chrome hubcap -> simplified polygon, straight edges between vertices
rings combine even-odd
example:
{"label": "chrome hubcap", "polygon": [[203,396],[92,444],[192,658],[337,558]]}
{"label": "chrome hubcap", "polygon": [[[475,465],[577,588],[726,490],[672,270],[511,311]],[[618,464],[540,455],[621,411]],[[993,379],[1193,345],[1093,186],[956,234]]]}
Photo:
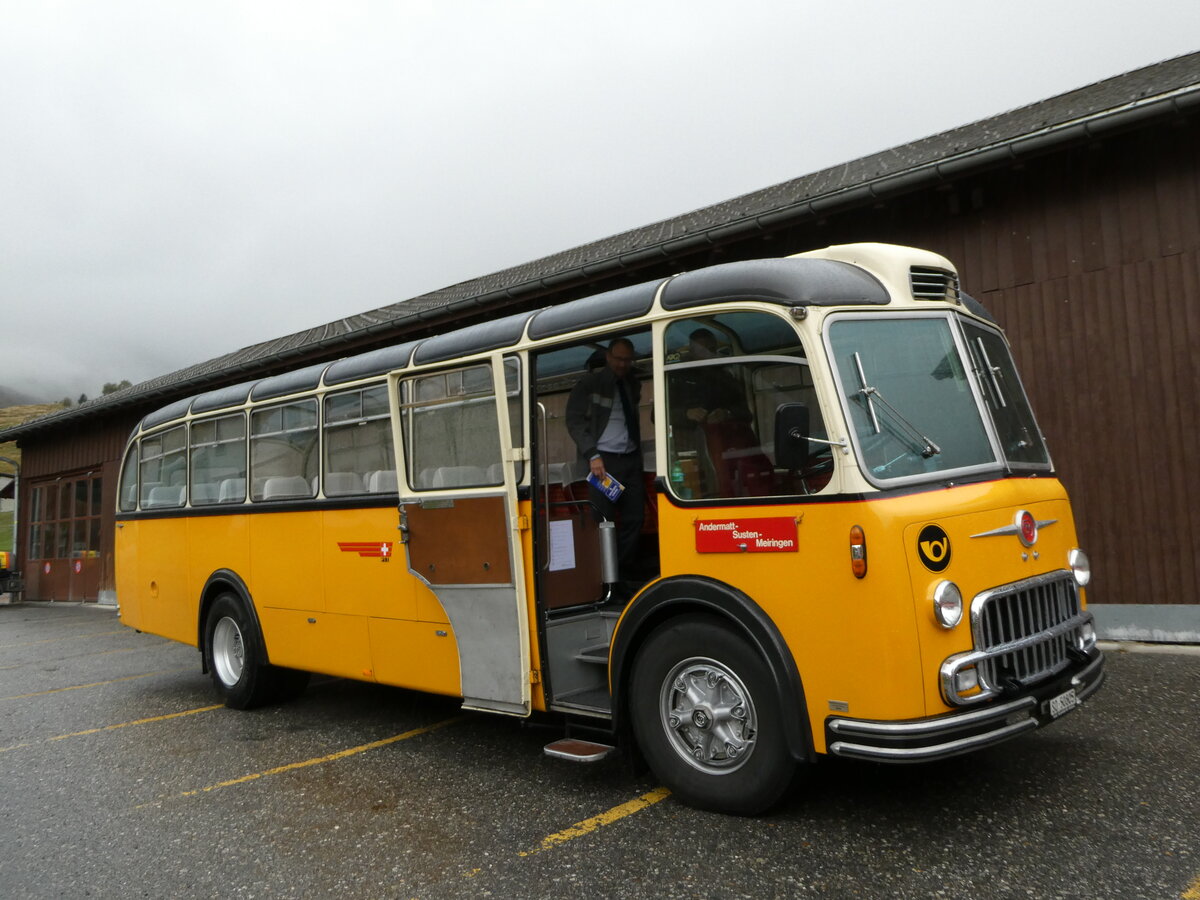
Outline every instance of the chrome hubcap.
{"label": "chrome hubcap", "polygon": [[214,629],[212,639],[212,648],[213,664],[218,677],[222,683],[229,687],[236,685],[241,678],[244,666],[244,649],[242,633],[233,618],[225,617],[218,621]]}
{"label": "chrome hubcap", "polygon": [[691,658],[678,663],[665,677],[660,692],[660,717],[673,749],[693,767],[710,774],[728,773],[744,765],[754,749],[758,725],[752,698],[737,675],[722,663],[706,658]]}

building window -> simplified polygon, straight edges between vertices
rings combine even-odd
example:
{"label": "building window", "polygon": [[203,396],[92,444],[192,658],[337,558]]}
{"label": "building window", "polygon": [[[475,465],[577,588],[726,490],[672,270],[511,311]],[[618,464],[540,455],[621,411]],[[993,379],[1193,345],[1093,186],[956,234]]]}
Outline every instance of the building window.
{"label": "building window", "polygon": [[92,558],[99,555],[102,496],[102,477],[89,474],[65,477],[57,481],[34,486],[31,499],[29,549],[30,559]]}

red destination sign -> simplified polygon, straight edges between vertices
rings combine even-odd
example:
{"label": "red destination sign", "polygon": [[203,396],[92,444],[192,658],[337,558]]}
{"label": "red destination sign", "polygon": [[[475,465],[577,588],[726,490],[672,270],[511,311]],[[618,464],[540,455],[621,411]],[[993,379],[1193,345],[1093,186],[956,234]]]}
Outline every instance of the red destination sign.
{"label": "red destination sign", "polygon": [[795,517],[765,517],[759,518],[704,520],[695,520],[695,545],[698,553],[798,552],[797,523]]}

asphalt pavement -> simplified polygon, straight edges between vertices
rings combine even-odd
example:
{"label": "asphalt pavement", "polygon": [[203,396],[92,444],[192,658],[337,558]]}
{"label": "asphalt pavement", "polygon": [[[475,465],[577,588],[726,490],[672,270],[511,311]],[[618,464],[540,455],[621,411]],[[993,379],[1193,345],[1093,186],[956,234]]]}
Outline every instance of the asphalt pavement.
{"label": "asphalt pavement", "polygon": [[741,820],[680,805],[651,778],[613,760],[588,766],[546,758],[540,748],[559,733],[537,724],[461,711],[454,700],[320,677],[302,697],[285,705],[241,713],[218,705],[194,649],[124,628],[111,610],[60,604],[0,606],[0,897],[437,898],[441,897],[588,898],[996,897],[1200,899],[1200,655],[1166,647],[1154,652],[1109,651],[1107,684],[1086,705],[1049,727],[986,751],[946,762],[900,767],[829,759],[805,770],[782,807],[769,816]]}

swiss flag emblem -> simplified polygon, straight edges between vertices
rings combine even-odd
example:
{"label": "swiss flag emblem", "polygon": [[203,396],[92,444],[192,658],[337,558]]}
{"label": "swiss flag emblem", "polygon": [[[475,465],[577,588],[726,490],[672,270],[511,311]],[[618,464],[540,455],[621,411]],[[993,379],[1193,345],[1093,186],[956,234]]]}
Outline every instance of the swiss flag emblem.
{"label": "swiss flag emblem", "polygon": [[339,549],[343,552],[356,553],[363,558],[377,558],[384,562],[389,562],[393,551],[393,542],[383,542],[374,541],[370,542],[338,542]]}

